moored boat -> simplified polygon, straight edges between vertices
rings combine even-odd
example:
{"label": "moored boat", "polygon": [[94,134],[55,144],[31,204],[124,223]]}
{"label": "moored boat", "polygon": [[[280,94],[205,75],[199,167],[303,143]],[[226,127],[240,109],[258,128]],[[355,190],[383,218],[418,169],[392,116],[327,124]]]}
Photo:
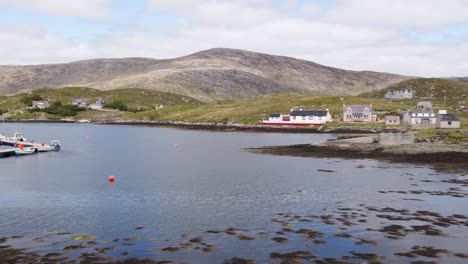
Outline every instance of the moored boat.
{"label": "moored boat", "polygon": [[37,148],[29,147],[31,148],[26,148],[15,150],[15,154],[18,156],[28,155],[33,154],[38,152],[38,149]]}
{"label": "moored boat", "polygon": [[61,150],[60,141],[58,140],[52,140],[50,146],[51,148],[52,146],[52,150],[55,151],[59,151]]}

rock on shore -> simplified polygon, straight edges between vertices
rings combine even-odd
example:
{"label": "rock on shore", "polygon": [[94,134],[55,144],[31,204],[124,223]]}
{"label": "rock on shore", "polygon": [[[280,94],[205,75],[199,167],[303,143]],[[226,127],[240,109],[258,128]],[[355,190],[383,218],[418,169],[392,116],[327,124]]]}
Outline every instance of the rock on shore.
{"label": "rock on shore", "polygon": [[398,162],[447,163],[462,163],[466,164],[468,159],[468,146],[464,145],[460,145],[439,143],[419,143],[400,145],[385,146],[375,143],[374,137],[364,137],[345,139],[315,144],[307,144],[284,146],[270,146],[247,149],[250,151],[266,154],[307,157],[329,157],[357,159],[363,158],[378,159],[383,159]]}

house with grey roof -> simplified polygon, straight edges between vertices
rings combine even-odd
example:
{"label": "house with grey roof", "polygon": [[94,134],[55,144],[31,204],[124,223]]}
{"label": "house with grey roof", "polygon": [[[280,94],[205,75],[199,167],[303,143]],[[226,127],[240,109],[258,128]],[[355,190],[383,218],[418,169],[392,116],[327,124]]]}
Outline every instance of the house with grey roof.
{"label": "house with grey roof", "polygon": [[372,104],[368,104],[370,105],[343,105],[343,121],[346,122],[369,122],[376,121],[377,118],[374,112]]}
{"label": "house with grey roof", "polygon": [[32,101],[32,108],[37,108],[41,109],[48,108],[49,106],[49,102],[47,101]]}
{"label": "house with grey roof", "polygon": [[73,98],[72,101],[72,105],[78,106],[81,107],[87,107],[87,103],[86,99],[78,98]]}
{"label": "house with grey roof", "polygon": [[295,109],[291,109],[290,115],[284,115],[280,113],[273,113],[269,115],[269,119],[262,122],[263,124],[268,125],[305,126],[319,126],[328,122],[332,121],[332,118],[328,110],[329,109],[323,110],[311,110]]}
{"label": "house with grey roof", "polygon": [[437,119],[436,123],[436,127],[439,128],[448,128],[457,129],[461,127],[461,123],[459,118],[457,115],[453,114],[440,114]]}

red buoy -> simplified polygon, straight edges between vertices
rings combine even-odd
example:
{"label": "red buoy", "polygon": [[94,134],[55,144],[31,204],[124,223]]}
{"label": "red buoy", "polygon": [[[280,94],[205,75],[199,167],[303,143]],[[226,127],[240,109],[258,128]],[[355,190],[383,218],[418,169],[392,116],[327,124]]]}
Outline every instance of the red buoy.
{"label": "red buoy", "polygon": [[113,182],[115,179],[116,178],[112,175],[108,177],[108,180],[111,182]]}

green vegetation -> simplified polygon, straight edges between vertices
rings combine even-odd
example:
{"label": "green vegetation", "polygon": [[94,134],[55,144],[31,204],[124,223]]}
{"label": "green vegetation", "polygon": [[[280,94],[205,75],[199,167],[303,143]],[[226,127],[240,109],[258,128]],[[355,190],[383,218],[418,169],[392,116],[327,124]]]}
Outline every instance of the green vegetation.
{"label": "green vegetation", "polygon": [[[376,98],[359,96],[360,97],[320,96],[308,94],[293,94],[289,93],[259,96],[254,98],[216,101],[211,103],[203,103],[187,96],[142,89],[123,89],[108,91],[102,91],[86,88],[70,88],[58,89],[41,89],[34,91],[34,94],[20,94],[12,96],[0,96],[0,108],[9,113],[11,119],[37,119],[41,118],[54,119],[60,119],[64,117],[72,117],[76,120],[83,119],[98,121],[127,120],[162,121],[168,121],[220,123],[259,124],[262,119],[267,119],[270,113],[289,113],[292,106],[305,109],[329,109],[332,116],[335,120],[340,120],[342,113],[343,104],[372,104],[380,119],[387,115],[396,115],[410,109],[414,109],[419,100],[385,100],[380,96]],[[468,129],[468,113],[463,113],[460,108],[461,99],[449,98],[444,101],[443,97],[431,100],[435,110],[444,109],[459,115],[462,123],[462,129]],[[429,129],[418,131],[417,137],[439,137],[448,142],[466,142],[466,136],[459,131]],[[107,102],[105,110],[88,110],[71,105],[72,98],[84,98],[91,104],[99,98]],[[40,98],[51,102],[49,108],[26,110],[25,103],[27,99],[32,101]],[[354,126],[361,127],[383,127],[384,123],[329,123],[324,127]],[[434,80],[438,83],[454,83],[451,81],[436,79],[415,79],[419,80]],[[463,95],[459,93],[458,97],[466,96],[467,91],[463,90]],[[456,88],[465,89],[463,85]],[[162,107],[155,110],[156,106]],[[453,91],[449,89],[451,96]]]}
{"label": "green vegetation", "polygon": [[128,106],[126,102],[119,100],[114,100],[113,102],[106,104],[105,105],[106,108],[110,108],[115,109],[122,111],[126,111],[128,110]]}
{"label": "green vegetation", "polygon": [[32,106],[32,102],[34,101],[38,101],[42,100],[42,97],[38,94],[33,94],[31,95],[25,95],[25,96],[21,98],[21,102],[27,106]]}
{"label": "green vegetation", "polygon": [[87,110],[83,108],[75,105],[64,105],[59,101],[55,101],[47,108],[42,109],[36,108],[31,109],[28,111],[33,112],[44,112],[53,115],[63,117],[69,117],[76,116],[78,112],[84,111]]}
{"label": "green vegetation", "polygon": [[[95,103],[99,98],[107,102],[112,102],[109,105],[124,111],[126,110],[134,112],[139,111],[146,111],[154,108],[158,105],[163,105],[168,108],[181,105],[200,105],[204,103],[190,97],[186,96],[143,89],[131,88],[108,91],[102,91],[94,89],[79,87],[67,87],[59,89],[41,89],[35,90],[32,95],[24,93],[11,96],[0,96],[0,108],[9,113],[9,119],[34,119],[45,116],[39,112],[46,113],[45,117],[49,119],[57,119],[61,117],[72,116],[76,118],[84,118],[93,119],[95,116],[106,120],[106,116],[110,116],[114,118],[118,118],[122,117],[122,113],[91,110],[81,111],[85,109],[70,106],[73,98],[81,98],[87,100],[88,103]],[[53,102],[61,102],[61,105],[53,105],[52,102],[48,109],[31,109],[31,111],[26,111],[26,106],[31,106],[33,100],[43,100]],[[125,102],[125,108],[124,108],[120,102]]]}
{"label": "green vegetation", "polygon": [[372,92],[364,93],[359,96],[373,98],[383,98],[385,94],[389,91],[394,90],[402,90],[406,88],[415,91],[416,96],[420,97],[424,97],[433,96],[433,98],[439,100],[443,100],[445,95],[449,99],[460,99],[468,97],[468,83],[464,83],[445,79],[433,78],[419,78],[415,79],[412,79],[401,82],[384,89]]}

